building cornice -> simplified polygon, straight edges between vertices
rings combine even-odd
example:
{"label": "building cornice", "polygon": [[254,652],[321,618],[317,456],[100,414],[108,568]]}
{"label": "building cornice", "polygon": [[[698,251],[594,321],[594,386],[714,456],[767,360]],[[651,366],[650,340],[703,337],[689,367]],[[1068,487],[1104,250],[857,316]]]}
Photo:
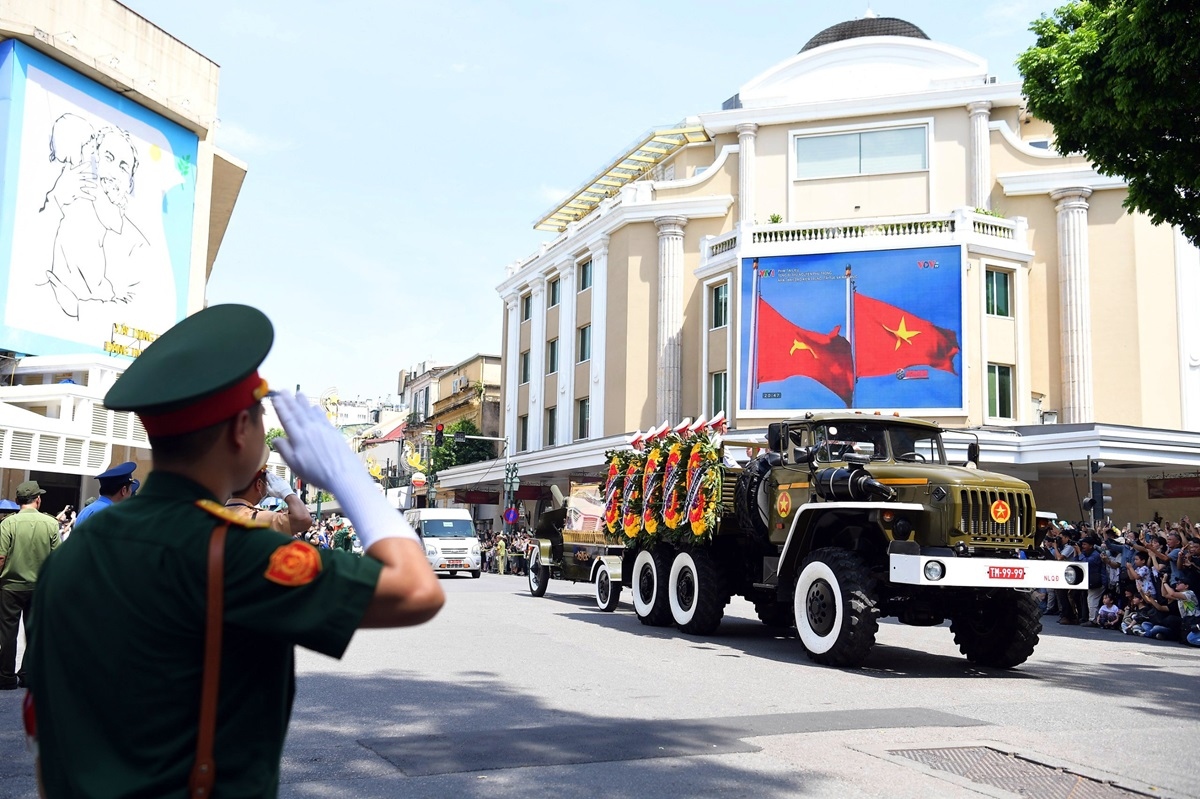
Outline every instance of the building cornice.
{"label": "building cornice", "polygon": [[1089,165],[1064,168],[1003,173],[997,174],[996,179],[1002,187],[1006,196],[1025,196],[1051,193],[1065,189],[1086,189],[1092,191],[1123,189],[1127,188],[1127,183],[1121,178],[1102,175]]}

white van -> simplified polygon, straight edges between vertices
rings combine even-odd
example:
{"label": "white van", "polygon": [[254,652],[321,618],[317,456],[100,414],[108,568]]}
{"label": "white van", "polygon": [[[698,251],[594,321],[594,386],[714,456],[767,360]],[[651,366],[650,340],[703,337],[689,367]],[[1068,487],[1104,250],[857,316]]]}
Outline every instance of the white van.
{"label": "white van", "polygon": [[422,539],[430,565],[436,571],[447,571],[452,577],[460,570],[469,571],[474,579],[481,576],[481,557],[480,544],[469,511],[460,509],[422,508],[405,511],[405,518]]}

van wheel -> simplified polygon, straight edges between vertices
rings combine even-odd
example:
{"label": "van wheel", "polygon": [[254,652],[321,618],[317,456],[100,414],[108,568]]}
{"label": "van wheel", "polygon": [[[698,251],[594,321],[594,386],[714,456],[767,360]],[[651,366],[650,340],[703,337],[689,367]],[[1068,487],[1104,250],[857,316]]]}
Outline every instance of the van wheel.
{"label": "van wheel", "polygon": [[540,565],[540,560],[538,555],[535,551],[531,556],[527,572],[529,589],[532,596],[537,597],[541,597],[545,594],[549,580],[549,567]]}
{"label": "van wheel", "polygon": [[823,665],[848,667],[861,666],[873,646],[878,626],[878,609],[872,595],[874,582],[867,567],[856,554],[837,548],[822,548],[811,553],[804,561],[797,579],[793,603],[797,630],[810,659]]}
{"label": "van wheel", "polygon": [[481,570],[472,570],[471,573],[471,577],[475,579],[477,579],[481,577]]}
{"label": "van wheel", "polygon": [[598,568],[595,584],[595,597],[597,606],[601,611],[608,612],[614,611],[619,603],[622,585],[612,582],[610,571],[607,564],[601,563]]}
{"label": "van wheel", "polygon": [[649,626],[668,626],[673,622],[666,583],[670,568],[670,561],[662,548],[640,551],[635,559],[632,578],[633,602],[636,614],[642,623]]}
{"label": "van wheel", "polygon": [[457,570],[449,570],[448,572],[448,576],[453,577],[457,576]]}

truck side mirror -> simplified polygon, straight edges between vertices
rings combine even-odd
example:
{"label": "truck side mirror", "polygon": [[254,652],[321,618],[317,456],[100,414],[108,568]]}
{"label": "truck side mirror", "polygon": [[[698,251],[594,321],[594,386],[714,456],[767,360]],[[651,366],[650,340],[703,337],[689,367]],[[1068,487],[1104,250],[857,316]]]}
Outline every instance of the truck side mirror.
{"label": "truck side mirror", "polygon": [[967,451],[967,460],[968,464],[973,464],[977,467],[980,457],[980,445],[976,442],[972,442],[968,444]]}
{"label": "truck side mirror", "polygon": [[786,433],[786,424],[777,422],[768,424],[767,439],[767,445],[769,450],[775,452],[784,453],[784,441]]}

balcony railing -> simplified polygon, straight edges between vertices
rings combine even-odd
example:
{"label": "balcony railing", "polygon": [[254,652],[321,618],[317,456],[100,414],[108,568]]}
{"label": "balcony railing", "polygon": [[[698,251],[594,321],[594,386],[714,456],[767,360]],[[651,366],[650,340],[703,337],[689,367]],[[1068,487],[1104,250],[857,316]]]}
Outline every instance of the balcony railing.
{"label": "balcony railing", "polygon": [[816,244],[814,250],[827,249],[826,242],[847,241],[851,247],[901,246],[910,239],[914,247],[928,242],[919,239],[937,235],[950,243],[958,241],[992,242],[996,246],[1025,250],[1026,223],[1023,218],[1009,219],[983,214],[964,208],[945,215],[933,215],[886,217],[864,220],[828,220],[744,226],[719,236],[707,238],[701,245],[702,267],[739,249],[765,248],[768,254],[779,245],[798,245],[801,253]]}

